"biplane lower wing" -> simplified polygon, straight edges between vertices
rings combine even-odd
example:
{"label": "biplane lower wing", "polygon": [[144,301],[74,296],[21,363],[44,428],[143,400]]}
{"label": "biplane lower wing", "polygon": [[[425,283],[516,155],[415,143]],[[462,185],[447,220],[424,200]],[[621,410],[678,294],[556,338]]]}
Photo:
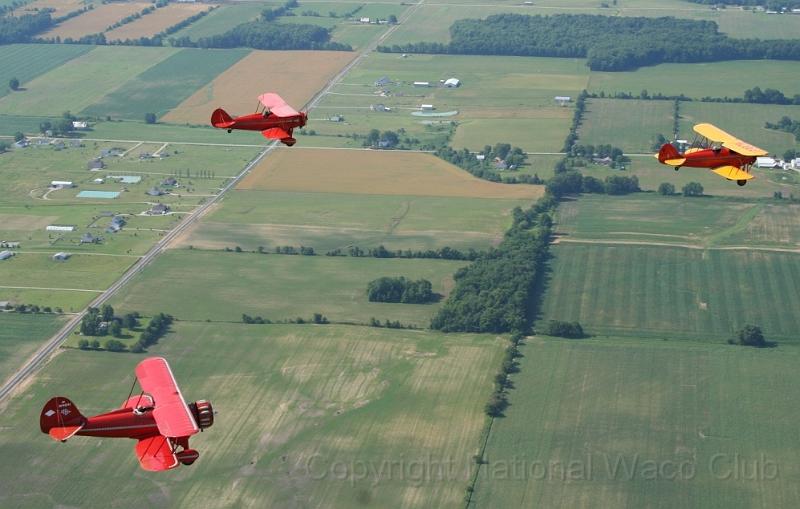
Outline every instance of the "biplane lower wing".
{"label": "biplane lower wing", "polygon": [[717,127],[708,123],[702,123],[694,126],[693,128],[695,132],[712,141],[720,142],[725,147],[741,155],[754,157],[767,155],[766,151],[739,139]]}
{"label": "biplane lower wing", "polygon": [[729,180],[739,181],[748,180],[754,178],[753,175],[741,169],[734,166],[724,166],[713,169],[712,171],[717,174]]}
{"label": "biplane lower wing", "polygon": [[281,128],[277,128],[272,128],[262,131],[263,136],[268,139],[282,140],[286,138],[290,138],[293,134]]}
{"label": "biplane lower wing", "polygon": [[149,471],[160,471],[172,469],[179,465],[179,461],[173,451],[172,445],[170,441],[167,437],[160,435],[139,440],[135,447],[135,452],[142,468]]}

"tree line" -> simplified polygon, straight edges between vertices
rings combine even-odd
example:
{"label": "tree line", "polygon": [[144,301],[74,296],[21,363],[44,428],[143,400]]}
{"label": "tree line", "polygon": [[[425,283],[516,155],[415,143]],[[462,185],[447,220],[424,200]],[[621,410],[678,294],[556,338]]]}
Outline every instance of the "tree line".
{"label": "tree line", "polygon": [[382,277],[369,282],[367,288],[367,295],[370,302],[400,303],[413,304],[425,304],[434,302],[438,299],[438,295],[433,292],[431,282],[425,279],[413,280],[402,277]]}
{"label": "tree line", "polygon": [[53,26],[54,24],[49,11],[41,11],[35,14],[27,14],[19,17],[11,16],[4,16],[0,17],[0,44],[6,44],[30,42],[35,34],[45,31]]}
{"label": "tree line", "polygon": [[[790,39],[761,40],[757,39],[735,39],[719,32],[716,22],[673,18],[621,17],[581,14],[558,14],[549,16],[510,14],[496,14],[483,19],[464,19],[455,21],[450,28],[450,43],[423,42],[379,47],[379,51],[413,53],[438,53],[586,58],[588,67],[595,71],[622,71],[668,62],[680,63],[751,59],[800,60],[800,40]],[[691,41],[691,44],[676,44],[676,41]]]}
{"label": "tree line", "polygon": [[[543,182],[536,174],[532,175],[524,174],[503,176],[492,167],[492,157],[485,157],[481,160],[476,157],[477,154],[466,148],[460,150],[456,150],[446,145],[437,148],[435,152],[436,156],[457,166],[465,170],[474,176],[482,179],[494,182],[501,182],[511,184],[540,184]],[[517,151],[510,157],[517,157],[523,161],[528,157],[519,148],[515,147]]]}
{"label": "tree line", "polygon": [[547,257],[549,240],[552,233],[552,220],[551,215],[557,203],[552,196],[546,196],[524,212],[519,206],[513,210],[513,222],[500,245],[484,254],[468,266],[460,269],[454,275],[455,287],[431,323],[431,328],[448,332],[520,332],[528,330],[536,292],[536,284],[542,273],[543,265]]}
{"label": "tree line", "polygon": [[[794,120],[787,116],[784,116],[776,123],[765,122],[765,127],[769,129],[778,130],[790,133],[794,135],[796,141],[800,141],[800,121]],[[792,150],[787,152],[784,156],[788,155],[793,157],[783,157],[786,159],[791,159],[796,157],[796,152]]]}
{"label": "tree line", "polygon": [[619,92],[607,93],[603,91],[592,93],[587,93],[587,97],[596,98],[655,100],[692,101],[696,100],[700,102],[735,103],[775,104],[788,105],[800,105],[800,94],[795,94],[791,97],[787,97],[782,91],[771,88],[762,89],[757,86],[753,88],[745,90],[741,97],[730,97],[726,96],[722,97],[704,96],[698,99],[694,99],[683,94],[673,95],[667,95],[660,93],[650,93],[645,88],[637,94],[630,92]]}
{"label": "tree line", "polygon": [[244,47],[269,50],[294,50],[299,49],[352,51],[352,46],[331,41],[331,29],[309,24],[286,24],[258,21],[251,21],[239,25],[222,34],[199,38],[194,42],[186,36],[172,40],[172,45],[182,47],[215,48],[229,48]]}
{"label": "tree line", "polygon": [[[80,323],[80,333],[84,336],[104,337],[110,335],[116,338],[123,338],[123,328],[133,331],[138,328],[141,316],[138,312],[132,312],[121,316],[117,316],[112,306],[105,303],[101,308],[90,307]],[[142,353],[150,346],[156,343],[168,330],[174,319],[171,315],[159,313],[152,318],[148,324],[141,332],[138,340],[131,346],[130,351],[134,353]],[[105,350],[117,352],[127,351],[128,347],[123,342],[116,339],[110,339],[104,343]],[[100,349],[100,344],[97,339],[91,341],[85,338],[78,341],[79,349]]]}

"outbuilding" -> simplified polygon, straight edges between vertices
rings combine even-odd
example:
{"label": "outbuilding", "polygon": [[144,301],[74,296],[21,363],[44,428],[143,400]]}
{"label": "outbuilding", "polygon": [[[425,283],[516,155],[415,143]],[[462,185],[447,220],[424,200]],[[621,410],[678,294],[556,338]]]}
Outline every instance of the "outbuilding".
{"label": "outbuilding", "polygon": [[431,104],[422,104],[419,108],[423,111],[431,111],[435,110],[435,107]]}
{"label": "outbuilding", "polygon": [[71,253],[62,252],[58,252],[51,257],[55,261],[65,261],[71,257]]}
{"label": "outbuilding", "polygon": [[444,81],[444,86],[447,87],[451,88],[455,88],[459,87],[461,83],[459,79],[453,77],[448,79]]}
{"label": "outbuilding", "polygon": [[9,259],[15,255],[15,253],[11,251],[7,250],[3,250],[5,251],[0,251],[0,260],[5,260]]}
{"label": "outbuilding", "polygon": [[414,81],[413,84],[413,86],[418,87],[430,87],[430,82],[426,81]]}
{"label": "outbuilding", "polygon": [[71,232],[76,230],[78,228],[74,225],[50,225],[46,226],[46,231],[56,231]]}

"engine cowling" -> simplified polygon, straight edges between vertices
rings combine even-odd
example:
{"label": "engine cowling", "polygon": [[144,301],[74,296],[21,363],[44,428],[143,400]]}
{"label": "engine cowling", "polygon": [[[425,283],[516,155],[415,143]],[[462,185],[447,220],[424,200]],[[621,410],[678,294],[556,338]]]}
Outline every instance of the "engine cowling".
{"label": "engine cowling", "polygon": [[214,412],[211,403],[205,400],[198,400],[195,402],[190,404],[189,406],[197,423],[201,430],[212,426],[214,421]]}

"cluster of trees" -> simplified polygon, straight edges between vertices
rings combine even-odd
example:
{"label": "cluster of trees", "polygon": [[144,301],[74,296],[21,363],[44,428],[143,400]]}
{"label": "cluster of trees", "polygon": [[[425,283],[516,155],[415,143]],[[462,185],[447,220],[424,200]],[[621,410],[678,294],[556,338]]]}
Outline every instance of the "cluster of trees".
{"label": "cluster of trees", "polygon": [[585,337],[585,334],[582,327],[579,322],[570,322],[554,320],[550,320],[547,324],[542,332],[543,334],[551,336],[578,339]]}
{"label": "cluster of trees", "polygon": [[112,306],[105,304],[100,309],[91,307],[81,321],[80,330],[81,334],[85,336],[102,336],[111,335],[117,338],[122,337],[122,328],[132,329],[137,328],[140,315],[136,312],[129,313],[123,316],[116,316]]}
{"label": "cluster of trees", "polygon": [[557,204],[553,196],[545,196],[525,212],[518,207],[514,209],[512,226],[499,246],[482,255],[470,265],[459,270],[454,274],[455,286],[449,297],[431,322],[431,328],[444,331],[479,332],[522,332],[528,328],[543,264],[548,254],[548,246],[552,230],[551,214]]}
{"label": "cluster of trees", "polygon": [[296,8],[300,5],[296,0],[289,0],[281,6],[274,8],[267,8],[262,11],[260,16],[262,21],[266,22],[270,22],[282,16],[295,16],[290,10]]}
{"label": "cluster of trees", "polygon": [[261,324],[284,323],[290,323],[303,324],[307,323],[322,324],[328,324],[330,323],[327,317],[320,313],[314,313],[311,319],[307,320],[300,317],[293,319],[273,321],[268,319],[263,318],[260,316],[251,316],[247,314],[242,314],[242,322],[246,324]]}
{"label": "cluster of trees", "polygon": [[567,159],[572,157],[573,161],[566,161],[560,164],[568,165],[569,162],[573,166],[583,166],[589,161],[599,158],[605,158],[607,157],[611,159],[610,168],[622,167],[631,160],[625,155],[622,150],[609,144],[593,145],[580,145],[573,143],[567,155]]}
{"label": "cluster of trees", "polygon": [[521,333],[514,333],[511,338],[511,343],[506,349],[500,371],[495,375],[494,382],[494,389],[489,399],[484,408],[486,414],[492,417],[501,417],[508,404],[506,392],[511,386],[509,375],[518,371],[518,365],[517,358],[521,356],[518,347],[521,342],[523,337]]}
{"label": "cluster of trees", "polygon": [[683,195],[689,197],[698,196],[702,196],[704,191],[703,187],[700,183],[696,182],[690,182],[683,186],[682,191]]}
{"label": "cluster of trees", "polygon": [[367,295],[370,302],[404,303],[415,304],[424,304],[433,302],[438,299],[438,294],[433,293],[431,282],[424,279],[413,281],[402,276],[398,277],[382,277],[369,282],[367,288]]}
{"label": "cluster of trees", "polygon": [[382,148],[394,148],[399,144],[400,138],[397,132],[391,130],[387,130],[382,132],[376,129],[372,129],[367,135],[363,143],[363,147]]}
{"label": "cluster of trees", "polygon": [[59,314],[63,313],[62,308],[58,307],[52,308],[49,306],[41,306],[34,304],[23,304],[25,303],[15,304],[7,303],[3,309],[8,312],[15,312],[23,314],[34,313],[34,314],[45,313],[54,313]]}
{"label": "cluster of trees", "polygon": [[213,48],[226,48],[245,47],[257,49],[280,50],[302,49],[321,50],[333,50],[352,51],[352,46],[329,41],[331,29],[309,24],[293,24],[267,23],[260,21],[253,21],[241,24],[222,34],[206,37],[202,37],[194,41],[185,36],[172,40],[173,46],[186,47]]}
{"label": "cluster of trees", "polygon": [[[275,254],[294,255],[314,256],[316,255],[315,251],[313,247],[307,247],[302,245],[297,248],[290,246],[275,246]],[[263,249],[260,245],[259,249]]]}
{"label": "cluster of trees", "polygon": [[[793,120],[787,116],[784,116],[776,123],[765,122],[765,127],[769,129],[779,130],[793,134],[796,140],[800,142],[800,121]],[[784,154],[784,159],[787,160],[792,159],[796,156],[796,152],[793,149]],[[786,157],[787,155],[792,157]]]}
{"label": "cluster of trees", "polygon": [[757,86],[752,89],[749,89],[745,91],[743,96],[744,102],[751,103],[790,105],[800,105],[800,94],[795,94],[793,98],[787,98],[784,93],[776,89],[767,88],[763,91]]}
{"label": "cluster of trees", "polygon": [[158,313],[151,320],[144,330],[141,332],[139,340],[131,347],[131,351],[135,353],[140,353],[146,351],[146,348],[156,343],[168,330],[174,319],[170,314]]}
{"label": "cluster of trees", "polygon": [[499,148],[506,156],[505,162],[512,169],[516,169],[527,160],[527,156],[519,147],[512,147],[508,144],[499,143],[493,148],[487,145],[482,153],[485,157],[481,160],[477,158],[475,153],[466,148],[460,150],[456,150],[446,145],[438,147],[435,152],[437,156],[467,171],[478,178],[494,182],[502,182],[512,184],[541,184],[542,180],[536,175],[509,175],[503,176],[493,168],[494,157],[500,157],[495,150]]}
{"label": "cluster of trees", "polygon": [[750,346],[762,348],[773,345],[769,342],[767,342],[760,327],[753,325],[747,325],[736,333],[735,337],[727,341],[730,344],[736,344],[744,346]]}
{"label": "cluster of trees", "polygon": [[271,324],[272,322],[271,320],[262,318],[261,316],[252,316],[242,313],[242,322],[246,324]]}
{"label": "cluster of trees", "polygon": [[516,169],[527,162],[527,155],[521,148],[513,146],[507,143],[496,143],[493,148],[491,145],[486,145],[481,153],[486,158],[483,160],[493,160],[496,158],[505,162],[509,170],[510,169]]}
{"label": "cluster of trees", "polygon": [[419,258],[436,259],[459,260],[475,260],[481,253],[471,248],[465,252],[447,246],[434,250],[433,249],[412,251],[413,250],[392,250],[386,249],[382,244],[375,248],[369,248],[365,250],[356,246],[349,247],[346,253],[340,248],[326,252],[326,256],[341,256],[387,258]]}
{"label": "cluster of trees", "polygon": [[0,17],[0,44],[22,43],[31,41],[35,34],[45,31],[53,26],[53,21],[50,15],[49,11],[41,11],[35,14],[27,14],[19,17],[13,16],[4,16]]}
{"label": "cluster of trees", "polygon": [[605,182],[591,176],[585,176],[573,169],[568,170],[556,173],[546,184],[547,191],[557,199],[569,194],[590,193],[596,193],[614,195],[622,195],[641,191],[637,176],[613,175],[606,177]]}
{"label": "cluster of trees", "polygon": [[[379,47],[379,51],[398,52],[533,56],[585,58],[590,69],[597,71],[623,71],[668,62],[702,62],[741,59],[767,59],[800,60],[800,39],[783,40],[735,39],[719,32],[717,24],[713,22],[665,17],[658,18],[560,14],[550,16],[509,14],[496,14],[483,19],[464,19],[455,21],[450,27],[451,43],[429,43],[425,42]],[[675,44],[675,41],[692,41],[691,45]]]}
{"label": "cluster of trees", "polygon": [[413,329],[418,328],[413,325],[406,325],[402,324],[399,320],[392,321],[388,319],[382,322],[374,317],[371,317],[368,325],[372,327],[382,328],[397,329]]}
{"label": "cluster of trees", "polygon": [[[700,102],[733,103],[749,103],[770,104],[793,105],[800,105],[800,94],[796,94],[790,98],[777,89],[767,88],[763,90],[757,86],[745,91],[742,97],[719,97],[705,96],[699,99]],[[682,94],[676,95],[667,95],[660,93],[650,94],[645,88],[637,94],[630,92],[615,92],[606,94],[604,91],[587,94],[590,98],[596,98],[631,99],[648,100],[692,101],[696,100]]]}

